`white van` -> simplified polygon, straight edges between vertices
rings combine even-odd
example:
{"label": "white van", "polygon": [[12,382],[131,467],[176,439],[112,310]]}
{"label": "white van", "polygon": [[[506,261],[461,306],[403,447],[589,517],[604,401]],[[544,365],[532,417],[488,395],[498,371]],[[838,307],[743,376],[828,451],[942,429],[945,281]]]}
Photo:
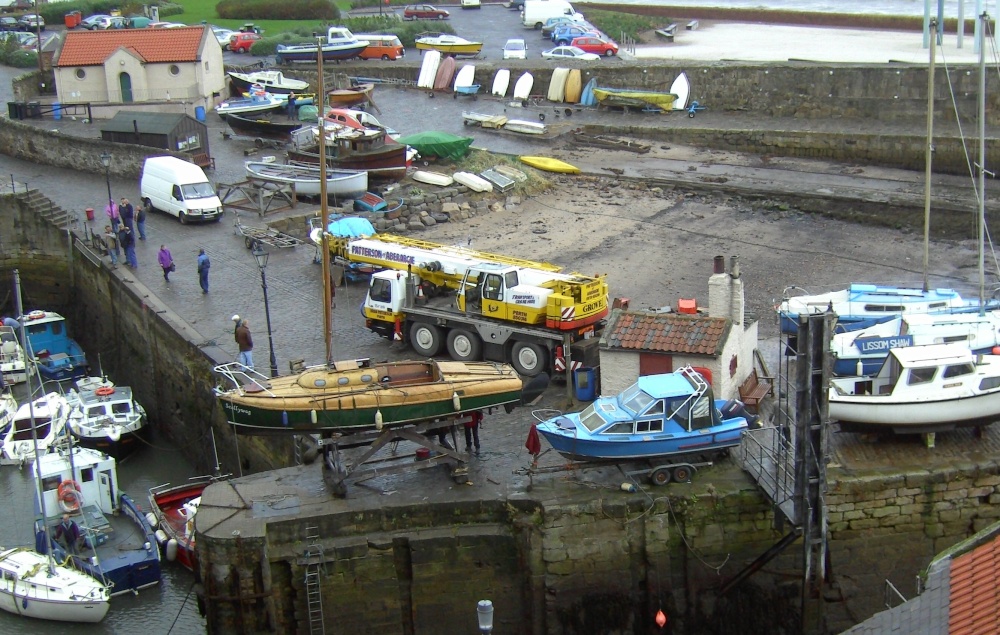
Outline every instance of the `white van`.
{"label": "white van", "polygon": [[582,20],[584,16],[576,12],[570,3],[564,0],[525,0],[521,13],[522,22],[524,26],[529,28],[540,29],[549,18],[559,16],[565,15],[577,17]]}
{"label": "white van", "polygon": [[222,204],[213,187],[200,167],[178,158],[170,156],[148,157],[144,164],[140,180],[140,198],[148,213],[154,208],[178,217],[182,225],[194,220],[205,221],[220,221],[223,211]]}

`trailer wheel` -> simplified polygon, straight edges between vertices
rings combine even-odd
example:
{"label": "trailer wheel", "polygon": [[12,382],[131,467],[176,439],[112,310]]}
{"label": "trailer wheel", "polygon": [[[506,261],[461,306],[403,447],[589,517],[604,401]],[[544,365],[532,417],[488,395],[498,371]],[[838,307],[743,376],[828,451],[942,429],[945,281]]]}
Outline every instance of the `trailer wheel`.
{"label": "trailer wheel", "polygon": [[512,357],[511,362],[516,371],[521,375],[529,377],[533,377],[544,371],[546,357],[543,349],[538,345],[519,341],[514,343],[512,350]]}
{"label": "trailer wheel", "polygon": [[678,466],[673,469],[672,478],[673,481],[681,483],[689,482],[692,474],[692,469],[688,466]]}
{"label": "trailer wheel", "polygon": [[415,351],[421,355],[427,357],[432,357],[440,351],[442,339],[440,330],[434,325],[422,323],[418,323],[411,327],[410,336],[410,342]]}
{"label": "trailer wheel", "polygon": [[668,484],[671,479],[671,473],[669,468],[661,467],[653,470],[650,475],[650,480],[653,485],[660,486]]}
{"label": "trailer wheel", "polygon": [[482,343],[477,335],[461,329],[454,329],[447,335],[447,349],[452,359],[459,361],[476,361],[481,358],[482,348]]}

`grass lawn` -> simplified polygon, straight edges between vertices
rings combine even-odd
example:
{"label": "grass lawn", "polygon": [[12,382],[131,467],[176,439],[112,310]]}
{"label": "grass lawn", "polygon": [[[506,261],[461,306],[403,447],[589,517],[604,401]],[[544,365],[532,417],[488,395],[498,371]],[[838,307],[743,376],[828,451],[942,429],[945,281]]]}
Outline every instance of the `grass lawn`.
{"label": "grass lawn", "polygon": [[[223,19],[218,18],[215,9],[218,0],[170,0],[186,8],[184,13],[161,18],[166,21],[175,21],[190,25],[196,25],[204,21],[211,24],[231,29],[237,30],[247,22],[252,22],[263,29],[265,37],[275,36],[283,32],[301,28],[319,33],[325,33],[325,28],[319,20],[245,20]],[[350,8],[350,2],[339,0],[335,2],[343,16]]]}

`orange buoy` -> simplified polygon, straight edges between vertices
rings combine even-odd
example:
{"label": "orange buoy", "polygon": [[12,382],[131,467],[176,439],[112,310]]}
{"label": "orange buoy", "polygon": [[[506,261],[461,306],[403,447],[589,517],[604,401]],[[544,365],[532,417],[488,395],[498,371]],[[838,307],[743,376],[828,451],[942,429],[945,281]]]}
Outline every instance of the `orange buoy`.
{"label": "orange buoy", "polygon": [[95,390],[95,394],[102,397],[109,396],[114,393],[114,388],[109,386],[103,386]]}

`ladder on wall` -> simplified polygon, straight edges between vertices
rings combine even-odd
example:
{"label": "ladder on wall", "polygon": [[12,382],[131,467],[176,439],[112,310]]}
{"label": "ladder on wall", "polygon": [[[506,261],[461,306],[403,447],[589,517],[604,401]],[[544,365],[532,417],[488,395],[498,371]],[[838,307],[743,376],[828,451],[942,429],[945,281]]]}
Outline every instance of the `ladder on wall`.
{"label": "ladder on wall", "polygon": [[307,603],[307,615],[310,635],[321,635],[325,632],[322,602],[321,583],[321,577],[324,572],[325,554],[322,546],[319,542],[318,526],[310,525],[306,527],[306,536],[309,543],[305,552],[306,570],[304,583]]}

